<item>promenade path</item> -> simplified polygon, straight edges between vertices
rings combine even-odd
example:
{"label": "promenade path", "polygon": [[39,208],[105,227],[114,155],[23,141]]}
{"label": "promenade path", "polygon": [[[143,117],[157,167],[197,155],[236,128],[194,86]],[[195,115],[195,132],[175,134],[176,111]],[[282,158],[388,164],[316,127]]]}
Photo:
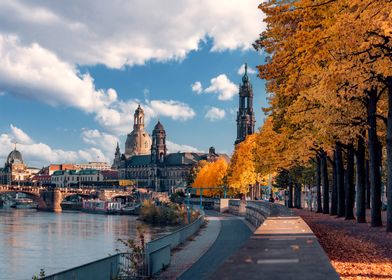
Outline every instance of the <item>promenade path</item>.
{"label": "promenade path", "polygon": [[[206,215],[207,224],[203,227],[200,230],[191,240],[188,240],[182,244],[175,250],[172,253],[170,266],[164,271],[159,274],[159,279],[176,279],[183,273],[187,270],[203,256],[213,244],[217,238],[220,232],[221,228],[221,223],[217,216],[210,216]],[[207,214],[212,211],[206,211]]]}
{"label": "promenade path", "polygon": [[263,223],[240,249],[224,261],[220,267],[207,278],[212,279],[270,279],[277,280],[282,279],[289,280],[316,279],[320,280],[339,279],[338,275],[332,266],[324,251],[318,242],[316,237],[308,226],[299,216],[295,216],[292,212],[282,207],[285,211],[273,214],[269,217]]}
{"label": "promenade path", "polygon": [[228,214],[222,214],[212,211],[206,212],[209,223],[193,240],[186,242],[179,250],[175,251],[172,257],[172,262],[168,269],[159,275],[158,279],[241,279],[271,279],[275,280],[284,279],[327,279],[340,279],[319,243],[316,237],[306,223],[298,216],[281,205],[274,205],[269,216],[260,227],[253,231],[244,217],[239,217]]}
{"label": "promenade path", "polygon": [[[198,259],[190,268],[180,275],[178,279],[195,280],[205,279],[210,275],[223,263],[225,259],[239,249],[252,234],[252,232],[248,226],[244,223],[243,218],[230,215],[222,215],[216,212],[207,212],[208,218],[212,224],[220,223],[220,231],[215,241],[205,254]],[[188,252],[191,256],[193,253],[189,251]]]}

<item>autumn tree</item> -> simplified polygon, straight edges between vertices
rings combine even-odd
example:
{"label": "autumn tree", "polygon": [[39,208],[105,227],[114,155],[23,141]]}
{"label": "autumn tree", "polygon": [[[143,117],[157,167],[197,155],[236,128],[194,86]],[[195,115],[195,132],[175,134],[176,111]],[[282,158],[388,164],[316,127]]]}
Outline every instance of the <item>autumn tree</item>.
{"label": "autumn tree", "polygon": [[[255,44],[255,48],[263,48],[270,56],[266,63],[259,67],[260,77],[267,80],[267,89],[271,93],[270,106],[267,112],[272,116],[274,131],[285,132],[290,141],[289,150],[302,154],[303,150],[299,149],[292,143],[295,138],[309,143],[304,145],[321,157],[324,205],[324,214],[329,206],[327,168],[328,161],[333,164],[334,185],[332,189],[332,206],[333,212],[351,219],[354,199],[353,169],[353,153],[357,157],[356,167],[358,202],[357,206],[358,222],[364,222],[364,202],[363,195],[366,182],[363,178],[365,151],[364,140],[366,136],[369,159],[369,169],[372,192],[372,226],[381,226],[381,192],[379,147],[382,141],[378,141],[379,124],[376,119],[386,120],[382,97],[388,88],[391,69],[390,65],[391,1],[325,1],[303,0],[301,1],[269,1],[259,6],[267,16],[266,20],[268,27]],[[346,150],[346,160],[342,158],[341,149]],[[279,142],[284,147],[287,143]]]}
{"label": "autumn tree", "polygon": [[223,187],[225,183],[225,179],[227,174],[228,164],[226,160],[222,157],[221,157],[215,161],[211,162],[203,162],[199,172],[198,172],[196,177],[192,185],[193,188],[201,188],[207,190],[203,190],[203,194],[208,196],[213,195],[217,195],[222,193],[223,191],[210,189],[211,188],[216,188]]}
{"label": "autumn tree", "polygon": [[256,133],[255,134],[247,136],[244,141],[236,145],[231,161],[228,171],[228,184],[230,191],[234,194],[240,194],[244,195],[248,193],[251,186],[255,185],[258,177],[256,170],[255,161]]}

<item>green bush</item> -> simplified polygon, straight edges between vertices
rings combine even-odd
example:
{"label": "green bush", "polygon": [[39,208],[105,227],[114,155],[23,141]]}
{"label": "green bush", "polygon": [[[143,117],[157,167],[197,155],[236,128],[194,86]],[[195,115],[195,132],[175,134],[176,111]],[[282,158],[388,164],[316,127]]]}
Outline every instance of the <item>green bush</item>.
{"label": "green bush", "polygon": [[[185,207],[171,202],[162,204],[158,206],[154,202],[150,200],[145,200],[142,204],[139,217],[143,221],[148,223],[157,224],[174,225],[187,223],[187,212]],[[199,213],[192,210],[191,217],[191,221],[198,217]]]}

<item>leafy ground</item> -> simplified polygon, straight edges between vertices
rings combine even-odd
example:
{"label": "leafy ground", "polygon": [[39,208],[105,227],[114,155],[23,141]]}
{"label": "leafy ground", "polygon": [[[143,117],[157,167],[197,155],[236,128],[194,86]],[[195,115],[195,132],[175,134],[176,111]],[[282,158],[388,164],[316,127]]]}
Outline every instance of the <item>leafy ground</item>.
{"label": "leafy ground", "polygon": [[392,279],[392,233],[385,233],[385,227],[377,228],[371,228],[369,224],[358,224],[355,220],[347,221],[342,218],[338,218],[323,214],[318,214],[305,210],[294,210],[296,214],[302,217],[311,228],[318,238],[320,243],[328,255],[332,263],[336,270],[340,275],[342,279]]}

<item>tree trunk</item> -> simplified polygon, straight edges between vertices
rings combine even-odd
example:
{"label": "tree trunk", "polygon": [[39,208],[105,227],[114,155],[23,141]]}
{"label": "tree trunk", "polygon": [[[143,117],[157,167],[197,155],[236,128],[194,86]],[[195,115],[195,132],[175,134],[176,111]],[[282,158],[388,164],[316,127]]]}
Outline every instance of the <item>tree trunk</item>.
{"label": "tree trunk", "polygon": [[366,180],[366,208],[369,209],[371,208],[371,191],[369,175],[369,160],[366,160],[366,174],[365,172]]}
{"label": "tree trunk", "polygon": [[327,158],[327,154],[323,151],[322,150],[321,161],[321,172],[322,176],[323,194],[323,213],[325,214],[329,214],[329,188],[328,173]]}
{"label": "tree trunk", "polygon": [[289,183],[288,200],[288,208],[293,208],[293,186],[292,182]]}
{"label": "tree trunk", "polygon": [[336,143],[336,150],[335,148],[336,154],[336,159],[337,179],[337,184],[338,204],[338,217],[344,217],[345,215],[345,200],[344,179],[344,169],[342,155],[342,148],[340,143]]}
{"label": "tree trunk", "polygon": [[355,219],[353,211],[354,203],[354,197],[355,193],[354,186],[354,151],[353,146],[354,145],[350,144],[347,149],[347,167],[345,172],[345,176],[344,180],[345,184],[345,195],[346,193],[345,199],[346,197],[345,204],[345,219],[348,220]]}
{"label": "tree trunk", "polygon": [[333,169],[333,183],[332,190],[331,205],[331,209],[330,214],[333,215],[337,215],[337,177],[336,158],[336,151],[334,152]]}
{"label": "tree trunk", "polygon": [[296,193],[297,193],[296,198],[296,207],[297,209],[301,209],[302,208],[301,205],[301,184],[297,183],[295,183]]}
{"label": "tree trunk", "polygon": [[365,154],[364,138],[360,137],[358,139],[358,144],[356,152],[356,178],[357,186],[356,191],[357,197],[356,201],[357,215],[357,223],[366,223],[366,187]]}
{"label": "tree trunk", "polygon": [[392,232],[392,175],[392,77],[388,77],[387,81],[388,91],[388,100],[387,133],[386,141],[387,149],[387,222],[386,229],[388,232]]}
{"label": "tree trunk", "polygon": [[316,213],[322,213],[322,207],[321,190],[321,161],[320,156],[316,156],[317,169],[316,174],[317,192],[317,209]]}
{"label": "tree trunk", "polygon": [[368,140],[369,162],[369,176],[371,188],[371,227],[378,227],[382,226],[381,213],[381,183],[379,151],[379,144],[377,133],[377,122],[376,118],[377,100],[377,92],[376,88],[372,88],[372,89],[368,91],[368,106],[367,110],[368,126]]}

